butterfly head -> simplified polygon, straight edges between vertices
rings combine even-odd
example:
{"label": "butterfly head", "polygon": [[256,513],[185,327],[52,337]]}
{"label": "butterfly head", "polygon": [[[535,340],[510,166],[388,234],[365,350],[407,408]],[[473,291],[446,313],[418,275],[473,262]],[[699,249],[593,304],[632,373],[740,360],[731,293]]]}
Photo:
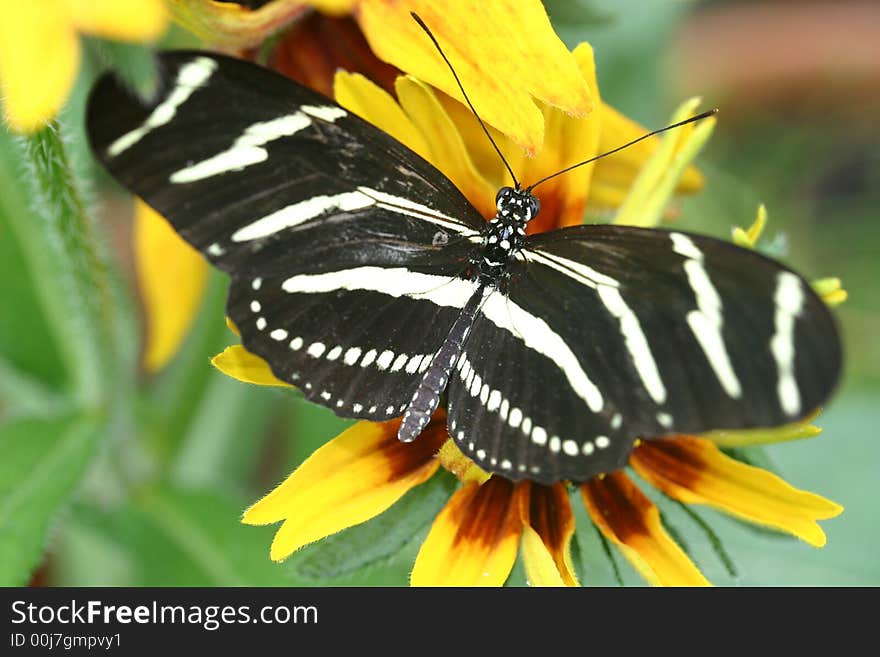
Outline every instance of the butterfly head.
{"label": "butterfly head", "polygon": [[540,212],[540,201],[528,191],[511,187],[501,187],[496,196],[496,206],[499,218],[510,220],[511,219],[523,224],[527,223]]}

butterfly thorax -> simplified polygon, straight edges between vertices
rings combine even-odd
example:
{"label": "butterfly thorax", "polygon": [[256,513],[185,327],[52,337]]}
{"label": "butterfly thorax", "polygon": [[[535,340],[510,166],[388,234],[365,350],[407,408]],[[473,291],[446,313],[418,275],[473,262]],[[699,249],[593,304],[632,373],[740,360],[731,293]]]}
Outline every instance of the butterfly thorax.
{"label": "butterfly thorax", "polygon": [[484,234],[478,265],[478,270],[481,278],[495,283],[505,276],[508,263],[521,249],[526,230],[527,223],[538,213],[540,206],[538,200],[526,191],[504,186],[496,196],[497,215],[488,222],[487,230]]}

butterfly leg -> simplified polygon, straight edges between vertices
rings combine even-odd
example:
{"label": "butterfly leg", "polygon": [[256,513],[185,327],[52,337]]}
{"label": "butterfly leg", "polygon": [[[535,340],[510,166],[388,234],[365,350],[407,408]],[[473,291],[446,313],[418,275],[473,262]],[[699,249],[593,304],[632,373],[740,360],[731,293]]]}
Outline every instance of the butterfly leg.
{"label": "butterfly leg", "polygon": [[460,356],[479,309],[485,297],[493,290],[481,283],[462,309],[443,343],[435,354],[430,365],[404,413],[403,420],[398,432],[398,439],[404,442],[411,442],[421,433],[439,404],[439,400],[448,383],[450,372]]}

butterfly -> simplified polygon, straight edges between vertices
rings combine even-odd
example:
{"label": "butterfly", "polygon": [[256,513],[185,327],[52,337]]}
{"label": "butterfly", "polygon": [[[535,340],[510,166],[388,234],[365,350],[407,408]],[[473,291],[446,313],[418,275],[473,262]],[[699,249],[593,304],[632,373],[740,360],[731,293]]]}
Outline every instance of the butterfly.
{"label": "butterfly", "polygon": [[527,236],[526,225],[541,211],[538,196],[516,184],[498,191],[495,217],[484,218],[443,173],[392,137],[322,95],[255,64],[215,54],[179,51],[160,53],[161,88],[149,102],[135,96],[109,73],[96,82],[87,105],[87,131],[95,156],[118,181],[162,214],[180,235],[230,278],[227,313],[240,331],[244,348],[266,360],[275,376],[298,387],[306,398],[344,417],[382,421],[401,417],[399,439],[414,440],[445,397],[448,430],[460,450],[485,470],[513,480],[581,481],[624,466],[637,438],[778,425],[802,419],[829,398],[839,377],[842,352],[833,316],[803,278],[778,262],[727,242],[682,231],[588,224]]}

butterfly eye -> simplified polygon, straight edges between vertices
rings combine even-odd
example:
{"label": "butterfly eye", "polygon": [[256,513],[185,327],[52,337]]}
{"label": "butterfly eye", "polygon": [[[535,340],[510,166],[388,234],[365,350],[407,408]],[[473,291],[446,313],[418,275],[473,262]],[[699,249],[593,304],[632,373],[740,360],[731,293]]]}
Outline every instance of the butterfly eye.
{"label": "butterfly eye", "polygon": [[496,195],[496,206],[498,210],[502,210],[502,204],[508,201],[513,191],[512,187],[502,187]]}
{"label": "butterfly eye", "polygon": [[533,196],[529,196],[529,211],[530,209],[529,219],[534,218],[540,211],[541,207],[540,200]]}

